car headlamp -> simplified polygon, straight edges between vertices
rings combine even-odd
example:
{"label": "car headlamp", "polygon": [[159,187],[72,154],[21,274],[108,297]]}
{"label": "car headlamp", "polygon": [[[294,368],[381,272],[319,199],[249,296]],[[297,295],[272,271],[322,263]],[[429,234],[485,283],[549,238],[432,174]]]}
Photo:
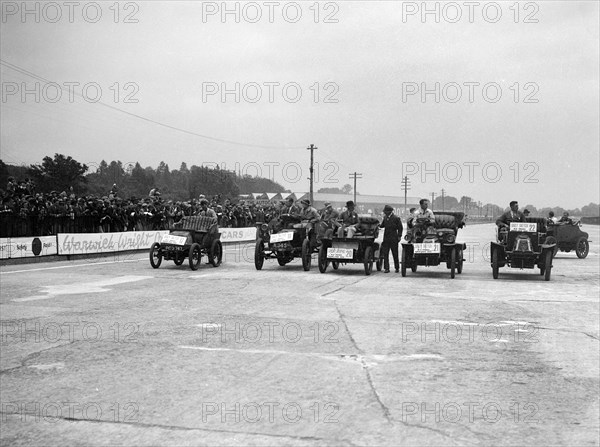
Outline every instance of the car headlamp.
{"label": "car headlamp", "polygon": [[454,234],[451,234],[447,235],[447,242],[450,243],[454,243],[456,239],[455,235]]}

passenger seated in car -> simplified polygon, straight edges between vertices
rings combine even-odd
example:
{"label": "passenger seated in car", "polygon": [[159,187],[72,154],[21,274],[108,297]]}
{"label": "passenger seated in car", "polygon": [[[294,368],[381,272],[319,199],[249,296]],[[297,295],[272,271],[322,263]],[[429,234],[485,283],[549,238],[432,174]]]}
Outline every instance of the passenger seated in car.
{"label": "passenger seated in car", "polygon": [[549,211],[547,221],[548,224],[555,224],[558,222],[558,218],[556,218],[554,213],[553,211]]}
{"label": "passenger seated in car", "polygon": [[566,211],[562,213],[564,214],[563,215],[558,222],[560,223],[573,224],[573,222],[572,218],[569,217],[569,213]]}
{"label": "passenger seated in car", "polygon": [[347,210],[343,212],[340,217],[342,221],[342,225],[338,230],[338,237],[343,238],[346,231],[346,237],[352,238],[357,231],[358,218],[358,214],[354,211],[355,205],[353,201],[347,201],[346,206]]}

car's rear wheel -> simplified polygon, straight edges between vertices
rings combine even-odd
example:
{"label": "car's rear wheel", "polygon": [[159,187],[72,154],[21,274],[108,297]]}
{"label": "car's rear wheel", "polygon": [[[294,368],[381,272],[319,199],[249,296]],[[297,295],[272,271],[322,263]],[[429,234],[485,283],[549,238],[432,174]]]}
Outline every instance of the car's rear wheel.
{"label": "car's rear wheel", "polygon": [[450,275],[453,280],[455,278],[456,270],[456,254],[457,250],[454,248],[452,248],[450,254]]}
{"label": "car's rear wheel", "polygon": [[492,250],[491,260],[493,277],[494,279],[498,279],[499,271],[499,262],[498,258],[499,256],[497,247],[493,247]]}
{"label": "car's rear wheel", "polygon": [[549,281],[551,277],[552,264],[553,254],[551,250],[547,250],[545,257],[545,272],[544,277],[545,281]]}
{"label": "car's rear wheel", "polygon": [[211,245],[210,251],[209,260],[213,267],[217,267],[221,265],[222,261],[222,257],[223,251],[222,244],[220,240],[214,240]]}
{"label": "car's rear wheel", "polygon": [[179,254],[174,255],[176,256],[174,260],[175,265],[180,266],[182,265],[185,259],[183,255],[183,253]]}
{"label": "car's rear wheel", "polygon": [[407,252],[405,248],[403,247],[402,246],[401,261],[401,276],[404,277],[406,276],[407,268]]}
{"label": "car's rear wheel", "polygon": [[162,259],[162,254],[160,248],[160,244],[158,243],[154,243],[151,248],[150,250],[149,257],[151,266],[156,269],[161,265]]}
{"label": "car's rear wheel", "polygon": [[373,251],[372,247],[368,246],[365,250],[364,255],[364,265],[365,273],[367,276],[371,274],[373,265]]}
{"label": "car's rear wheel", "polygon": [[256,243],[255,248],[255,252],[254,257],[255,267],[257,270],[261,270],[263,266],[264,262],[264,251],[263,253],[264,245],[262,239],[258,239]]}
{"label": "car's rear wheel", "polygon": [[304,271],[310,271],[312,257],[310,240],[308,238],[303,240],[302,247],[302,264]]}
{"label": "car's rear wheel", "polygon": [[327,269],[328,265],[327,256],[327,248],[323,245],[319,248],[318,259],[318,266],[319,270],[321,273],[325,273]]}
{"label": "car's rear wheel", "polygon": [[191,270],[195,270],[194,271],[198,269],[201,261],[201,248],[199,244],[197,243],[193,243],[190,248],[189,253],[189,263]]}
{"label": "car's rear wheel", "polygon": [[414,273],[416,273],[418,267],[415,259],[414,258],[411,262],[411,271]]}
{"label": "car's rear wheel", "polygon": [[577,257],[582,259],[587,257],[587,256],[589,252],[589,244],[587,238],[586,238],[582,236],[577,241],[576,246],[575,248]]}
{"label": "car's rear wheel", "polygon": [[458,274],[462,274],[463,268],[464,259],[463,258],[464,253],[462,248],[459,248],[457,254],[457,272]]}

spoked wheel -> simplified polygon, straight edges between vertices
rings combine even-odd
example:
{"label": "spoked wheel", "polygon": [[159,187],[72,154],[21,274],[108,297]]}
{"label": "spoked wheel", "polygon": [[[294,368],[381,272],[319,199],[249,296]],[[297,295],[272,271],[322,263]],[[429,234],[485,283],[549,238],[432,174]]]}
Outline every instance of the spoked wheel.
{"label": "spoked wheel", "polygon": [[498,249],[493,247],[492,252],[491,260],[492,268],[493,278],[498,280],[499,270]]}
{"label": "spoked wheel", "polygon": [[456,270],[456,258],[457,250],[454,248],[451,249],[450,258],[450,275],[453,280],[455,278]]}
{"label": "spoked wheel", "polygon": [[150,250],[149,257],[151,266],[156,269],[161,265],[162,259],[162,254],[160,248],[160,244],[158,243],[154,243],[151,248]]}
{"label": "spoked wheel", "polygon": [[382,268],[383,260],[380,258],[378,258],[376,262],[376,269],[378,272],[382,270]]}
{"label": "spoked wheel", "polygon": [[587,238],[586,238],[582,236],[578,240],[575,248],[577,257],[580,258],[586,258],[589,252],[589,244]]}
{"label": "spoked wheel", "polygon": [[368,246],[370,247],[366,247],[364,255],[364,265],[365,273],[367,276],[371,274],[373,265],[373,251],[372,247]]}
{"label": "spoked wheel", "polygon": [[458,250],[457,261],[457,272],[458,274],[462,274],[463,268],[464,259],[463,258],[463,250],[462,248]]}
{"label": "spoked wheel", "polygon": [[339,266],[339,261],[332,261],[332,267],[334,270],[338,270]]}
{"label": "spoked wheel", "polygon": [[304,271],[310,271],[312,257],[310,240],[307,238],[308,239],[304,239],[302,246],[302,264]]}
{"label": "spoked wheel", "polygon": [[182,265],[185,259],[183,255],[184,254],[177,254],[174,260],[175,265],[180,266]]}
{"label": "spoked wheel", "polygon": [[405,277],[406,276],[407,268],[407,252],[405,248],[403,247],[402,246],[401,263],[401,273],[402,277]]}
{"label": "spoked wheel", "polygon": [[327,248],[323,245],[319,248],[318,259],[318,266],[319,270],[321,273],[325,273],[327,269],[329,263],[327,260]]}
{"label": "spoked wheel", "polygon": [[189,251],[189,263],[191,270],[195,270],[194,271],[198,269],[201,261],[201,248],[199,244],[197,243],[193,243]]}
{"label": "spoked wheel", "polygon": [[264,262],[264,251],[263,253],[264,245],[262,239],[259,239],[256,243],[255,248],[255,252],[254,257],[255,267],[257,270],[261,270],[263,266]]}
{"label": "spoked wheel", "polygon": [[215,267],[220,266],[222,262],[222,258],[223,250],[221,241],[217,239],[212,242],[210,250],[209,258],[209,262]]}
{"label": "spoked wheel", "polygon": [[545,258],[545,270],[544,277],[545,281],[549,281],[551,276],[552,264],[553,255],[552,251],[548,250],[546,253]]}

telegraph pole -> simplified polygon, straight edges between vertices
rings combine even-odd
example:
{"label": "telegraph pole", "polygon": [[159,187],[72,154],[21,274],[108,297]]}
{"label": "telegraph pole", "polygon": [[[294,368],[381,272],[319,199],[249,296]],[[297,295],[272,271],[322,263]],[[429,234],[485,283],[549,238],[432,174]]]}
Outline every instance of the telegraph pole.
{"label": "telegraph pole", "polygon": [[360,179],[362,178],[362,173],[361,173],[353,172],[355,173],[351,173],[349,176],[350,179],[354,179],[354,201],[356,207],[356,182],[357,178]]}
{"label": "telegraph pole", "polygon": [[402,185],[401,188],[404,192],[405,206],[405,215],[407,211],[407,193],[411,188],[408,176],[405,176],[402,181]]}
{"label": "telegraph pole", "polygon": [[445,190],[443,189],[441,190],[442,204],[442,211],[445,211]]}
{"label": "telegraph pole", "polygon": [[310,193],[309,191],[311,205],[313,205],[314,201],[313,192],[313,171],[314,159],[313,152],[318,148],[313,145],[315,144],[310,144],[310,146],[306,149],[311,151],[310,152],[310,166],[309,170],[310,174]]}

